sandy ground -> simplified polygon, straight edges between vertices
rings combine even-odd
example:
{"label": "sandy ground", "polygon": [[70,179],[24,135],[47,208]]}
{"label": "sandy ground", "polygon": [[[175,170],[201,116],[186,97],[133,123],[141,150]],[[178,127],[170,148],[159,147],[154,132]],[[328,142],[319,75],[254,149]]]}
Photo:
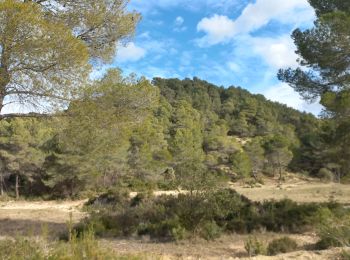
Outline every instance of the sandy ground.
{"label": "sandy ground", "polygon": [[[117,252],[121,254],[126,254],[133,252],[137,254],[141,254],[158,256],[162,259],[249,259],[249,258],[244,248],[244,241],[248,240],[248,235],[225,235],[215,241],[209,242],[199,239],[192,241],[184,241],[177,243],[153,243],[146,239],[132,239],[124,240],[120,239],[112,240],[103,240],[103,243],[112,248]],[[292,235],[284,234],[296,240],[301,249],[305,246],[315,243],[317,241],[317,237],[312,234],[298,235]],[[267,233],[263,234],[256,234],[255,236],[261,241],[267,243],[273,239],[283,236],[283,234]],[[320,253],[316,252],[309,252],[303,251],[298,254],[319,255],[325,255],[325,251]],[[336,259],[334,258],[304,258],[307,259]],[[269,257],[261,259],[283,259],[281,258],[274,258]],[[285,258],[288,259],[296,259],[294,258]]]}
{"label": "sandy ground", "polygon": [[279,200],[287,198],[293,200],[297,202],[326,202],[332,200],[344,204],[350,204],[350,185],[346,185],[334,183],[309,182],[307,181],[299,181],[297,182],[289,182],[278,185],[277,182],[273,182],[267,183],[259,187],[252,188],[242,187],[242,185],[237,184],[231,184],[231,187],[240,193],[252,200],[257,201],[269,200],[272,199]]}
{"label": "sandy ground", "polygon": [[50,236],[55,237],[67,231],[67,224],[71,218],[73,222],[77,222],[86,215],[80,210],[86,201],[64,201],[60,202],[52,201],[42,201],[38,202],[24,201],[10,201],[6,202],[0,202],[0,237],[8,236],[27,235],[40,235],[47,230],[48,230]]}

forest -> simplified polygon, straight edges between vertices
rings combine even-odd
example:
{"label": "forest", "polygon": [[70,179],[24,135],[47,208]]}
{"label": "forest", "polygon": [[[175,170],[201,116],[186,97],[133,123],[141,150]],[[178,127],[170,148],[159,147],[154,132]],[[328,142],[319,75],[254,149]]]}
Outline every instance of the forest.
{"label": "forest", "polygon": [[[332,196],[339,190],[346,192],[350,181],[350,91],[349,87],[350,45],[350,2],[339,0],[307,0],[317,15],[311,29],[295,29],[291,35],[297,49],[299,67],[279,70],[277,79],[288,84],[308,102],[320,102],[324,109],[318,116],[291,108],[283,104],[271,101],[260,94],[253,94],[239,86],[220,87],[197,77],[180,79],[155,77],[151,79],[133,74],[126,76],[119,68],[109,68],[102,77],[91,77],[94,66],[112,63],[119,42],[130,41],[142,16],[138,13],[127,9],[128,1],[121,0],[75,1],[62,0],[44,1],[0,0],[0,201],[59,201],[86,200],[81,210],[86,216],[72,223],[72,215],[67,227],[59,228],[60,234],[49,241],[59,241],[52,250],[44,251],[45,243],[33,244],[21,236],[6,237],[4,227],[9,219],[1,216],[10,212],[0,208],[0,239],[3,231],[5,240],[0,240],[0,259],[155,259],[144,256],[120,258],[100,248],[99,239],[121,238],[126,239],[147,236],[155,243],[186,241],[191,244],[196,237],[209,242],[224,236],[244,235],[245,256],[274,255],[296,251],[302,246],[289,236],[295,234],[304,235],[313,232],[315,241],[301,249],[313,251],[338,247],[343,248],[336,257],[349,260],[350,230],[348,203],[341,203]],[[290,184],[290,176],[319,185],[330,185],[332,192],[327,200],[293,201],[288,198],[255,200],[240,193],[239,186],[258,192],[260,187],[272,185],[275,192]],[[20,113],[5,110],[11,104],[28,105],[32,112]],[[266,244],[256,237],[269,231],[279,237]],[[323,192],[321,188],[308,196],[321,197]]]}
{"label": "forest", "polygon": [[254,95],[243,89],[234,87],[222,88],[196,78],[180,80],[156,78],[151,82],[141,79],[129,86],[117,71],[110,71],[106,77],[92,86],[96,99],[79,101],[79,104],[71,104],[69,108],[57,117],[40,119],[26,118],[5,119],[1,121],[1,133],[2,193],[6,192],[15,194],[17,184],[17,193],[26,196],[50,196],[73,197],[88,191],[99,191],[120,185],[136,191],[148,187],[156,189],[172,189],[170,180],[186,174],[188,168],[197,168],[209,175],[216,177],[236,180],[249,178],[258,179],[259,173],[271,176],[278,175],[283,179],[283,171],[290,170],[325,179],[345,182],[347,178],[347,166],[341,167],[340,157],[332,157],[332,143],[326,129],[332,126],[332,121],[319,119],[311,114],[303,113],[280,104],[266,100],[262,95]]}

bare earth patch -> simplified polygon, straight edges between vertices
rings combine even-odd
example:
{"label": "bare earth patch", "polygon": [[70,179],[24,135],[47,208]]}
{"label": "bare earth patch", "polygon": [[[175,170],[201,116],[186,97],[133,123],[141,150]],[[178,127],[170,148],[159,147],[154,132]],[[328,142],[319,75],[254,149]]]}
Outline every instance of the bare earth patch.
{"label": "bare earth patch", "polygon": [[86,215],[80,210],[85,202],[86,201],[61,201],[63,202],[49,201],[34,202],[26,201],[11,201],[7,202],[0,202],[0,236],[32,235],[40,235],[44,229],[48,229],[51,236],[55,236],[66,231],[68,220],[69,222],[71,217],[73,222],[77,222]]}

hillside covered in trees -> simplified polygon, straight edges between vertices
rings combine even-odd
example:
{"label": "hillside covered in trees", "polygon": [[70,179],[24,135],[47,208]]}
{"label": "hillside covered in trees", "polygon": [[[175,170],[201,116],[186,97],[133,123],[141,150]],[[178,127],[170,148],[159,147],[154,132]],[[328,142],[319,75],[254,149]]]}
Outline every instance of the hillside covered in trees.
{"label": "hillside covered in trees", "polygon": [[[45,195],[49,196],[74,196],[88,191],[97,191],[120,185],[135,190],[147,188],[173,189],[177,180],[185,178],[190,169],[201,172],[209,178],[214,177],[235,180],[251,178],[258,180],[261,174],[283,178],[283,173],[287,170],[332,179],[339,178],[329,165],[333,163],[327,152],[327,138],[322,129],[329,127],[326,120],[318,119],[311,114],[303,113],[281,104],[268,101],[261,95],[254,95],[241,88],[231,87],[227,88],[219,87],[197,78],[180,80],[155,78],[152,85],[144,79],[122,79],[117,71],[112,71],[103,79],[94,83],[93,90],[97,98],[73,103],[68,110],[54,118],[33,119],[29,118],[1,120],[1,145],[0,149],[1,169],[1,191],[11,193],[18,192],[27,196]],[[74,113],[74,121],[69,115]]]}

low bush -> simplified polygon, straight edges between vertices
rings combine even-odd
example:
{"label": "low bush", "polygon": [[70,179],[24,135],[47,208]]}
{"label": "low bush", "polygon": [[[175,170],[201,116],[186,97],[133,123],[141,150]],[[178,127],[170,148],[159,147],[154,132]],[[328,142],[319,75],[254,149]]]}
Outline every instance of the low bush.
{"label": "low bush", "polygon": [[226,189],[213,192],[197,192],[182,194],[175,196],[164,196],[154,197],[148,193],[141,193],[132,199],[123,195],[110,193],[102,195],[98,198],[89,202],[87,208],[90,213],[90,217],[82,222],[77,228],[78,233],[86,227],[93,225],[97,235],[111,237],[138,235],[149,235],[153,239],[178,240],[197,235],[209,240],[214,239],[223,232],[250,233],[254,231],[264,230],[276,232],[303,232],[312,228],[326,218],[328,213],[336,215],[348,214],[349,210],[345,210],[340,205],[333,203],[316,204],[316,203],[298,204],[290,200],[274,201],[259,203],[253,202],[230,189]]}
{"label": "low bush", "polygon": [[249,257],[260,255],[266,255],[267,251],[266,245],[255,237],[249,237],[247,241],[246,240],[244,245]]}
{"label": "low bush", "polygon": [[318,234],[320,238],[315,247],[320,250],[327,249],[333,247],[350,247],[350,217],[346,214],[342,216],[336,216],[333,214],[320,223],[318,230]]}
{"label": "low bush", "polygon": [[321,179],[322,181],[326,182],[330,182],[334,180],[334,173],[328,169],[326,168],[321,168],[317,174],[317,177]]}
{"label": "low bush", "polygon": [[288,237],[281,237],[283,238],[276,239],[270,242],[267,249],[267,253],[272,256],[275,255],[282,253],[286,253],[294,251],[298,248],[297,243],[292,239]]}
{"label": "low bush", "polygon": [[222,232],[222,228],[217,225],[215,221],[208,221],[201,225],[200,230],[200,236],[205,239],[209,241],[209,240],[213,240],[218,238],[221,236]]}

